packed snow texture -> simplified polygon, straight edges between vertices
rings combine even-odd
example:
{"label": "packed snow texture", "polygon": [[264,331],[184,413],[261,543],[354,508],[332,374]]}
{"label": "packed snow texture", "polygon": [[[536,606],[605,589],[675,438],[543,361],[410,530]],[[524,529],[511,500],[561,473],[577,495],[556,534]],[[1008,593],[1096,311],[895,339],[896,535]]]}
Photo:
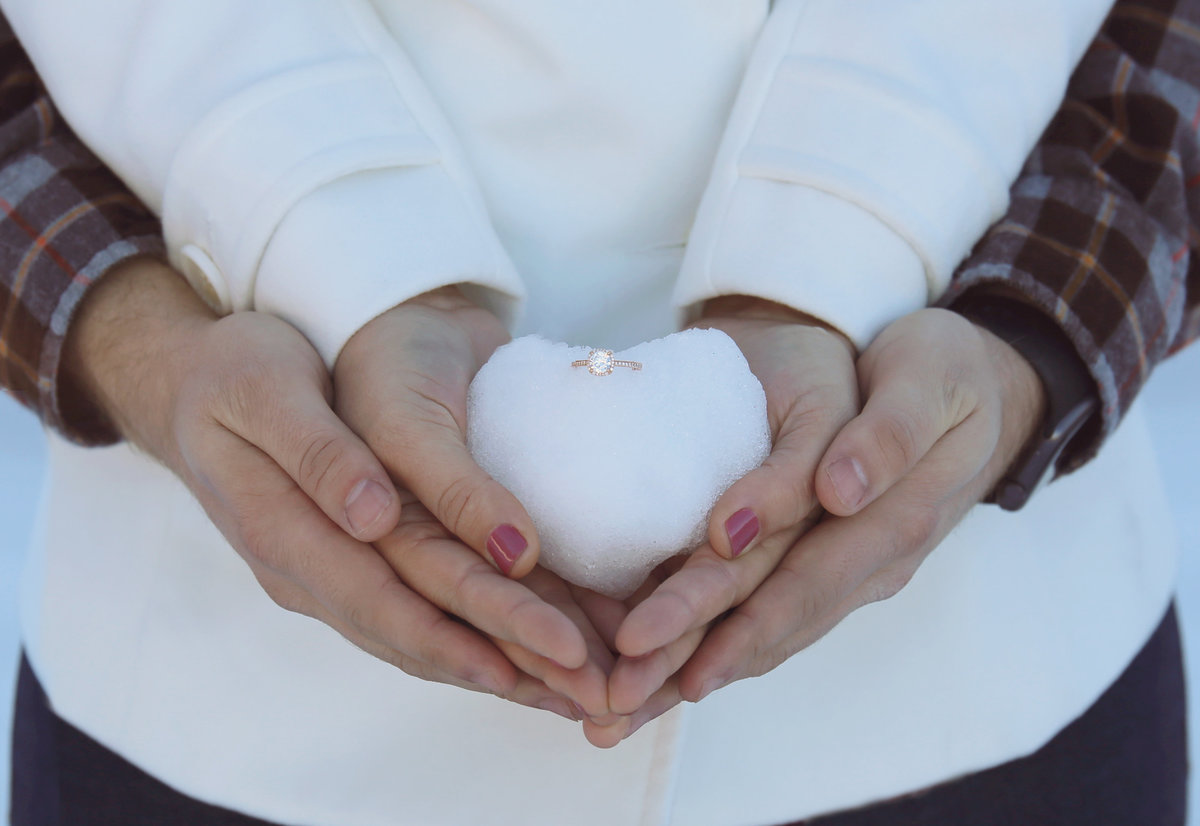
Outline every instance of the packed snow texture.
{"label": "packed snow texture", "polygon": [[687,330],[613,354],[615,359],[641,362],[641,371],[618,365],[610,375],[597,376],[571,362],[588,358],[591,348],[556,343],[531,335],[499,348],[473,379],[468,398],[468,443],[475,460],[523,503],[536,525],[541,544],[541,563],[565,579],[619,599],[633,592],[660,562],[699,545],[707,534],[707,517],[716,500],[732,483],[764,461],[771,444],[764,391],[734,341],[718,330]]}

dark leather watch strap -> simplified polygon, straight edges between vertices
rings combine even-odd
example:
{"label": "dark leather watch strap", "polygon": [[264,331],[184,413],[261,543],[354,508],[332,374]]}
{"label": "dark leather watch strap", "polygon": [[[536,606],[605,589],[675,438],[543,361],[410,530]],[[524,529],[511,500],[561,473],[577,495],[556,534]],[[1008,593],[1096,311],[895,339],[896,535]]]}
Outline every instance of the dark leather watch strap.
{"label": "dark leather watch strap", "polygon": [[951,308],[1004,340],[1027,360],[1041,379],[1046,395],[1046,412],[1043,422],[999,481],[986,501],[994,502],[1006,510],[1014,511],[1022,508],[1037,487],[1046,480],[1069,444],[1098,412],[1099,404],[1095,382],[1071,341],[1057,324],[1038,308],[1024,302],[996,294],[977,291],[963,296]]}

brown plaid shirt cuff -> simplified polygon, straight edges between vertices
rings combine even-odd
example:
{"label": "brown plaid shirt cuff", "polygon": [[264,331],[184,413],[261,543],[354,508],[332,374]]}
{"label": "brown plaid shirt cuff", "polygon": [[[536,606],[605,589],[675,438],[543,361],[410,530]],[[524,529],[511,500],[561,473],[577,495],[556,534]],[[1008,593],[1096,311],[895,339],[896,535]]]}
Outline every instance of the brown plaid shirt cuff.
{"label": "brown plaid shirt cuff", "polygon": [[949,304],[970,290],[1001,287],[1018,293],[1058,321],[1082,356],[1099,388],[1103,421],[1088,444],[1075,447],[1062,470],[1074,469],[1090,458],[1119,422],[1156,364],[1200,333],[1200,0],[1139,0],[1117,4],[1099,36],[1073,75],[1065,102],[1049,126],[1013,188],[1011,206],[1004,220],[992,227],[960,269],[942,303]]}
{"label": "brown plaid shirt cuff", "polygon": [[59,374],[64,338],[76,308],[89,286],[118,263],[136,256],[165,255],[158,220],[81,144],[60,117],[7,24],[0,17],[0,385],[41,416],[45,423],[83,445],[114,442],[118,437],[104,422],[88,417],[84,411],[72,411],[69,421],[61,401]]}

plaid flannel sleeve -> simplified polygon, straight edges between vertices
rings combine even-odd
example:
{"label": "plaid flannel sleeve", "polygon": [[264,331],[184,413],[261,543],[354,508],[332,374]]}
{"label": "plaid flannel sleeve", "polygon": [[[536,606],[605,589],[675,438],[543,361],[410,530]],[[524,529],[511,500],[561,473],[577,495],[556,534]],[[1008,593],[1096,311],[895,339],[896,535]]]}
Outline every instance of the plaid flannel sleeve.
{"label": "plaid flannel sleeve", "polygon": [[80,444],[105,444],[118,439],[108,425],[79,410],[67,409],[60,386],[60,368],[64,338],[74,312],[90,286],[119,263],[137,256],[165,256],[158,220],[79,141],[61,119],[7,23],[0,16],[0,385],[40,416],[44,422]]}
{"label": "plaid flannel sleeve", "polygon": [[1054,318],[1069,337],[1097,383],[1102,410],[1100,426],[1072,450],[1059,471],[1075,469],[1093,456],[1105,437],[1113,431],[1158,362],[1200,335],[1200,0],[1124,0],[1116,4],[1100,34],[1074,73],[1063,105],[1050,124],[1014,186],[1008,215],[988,232],[960,268],[941,304],[948,305],[972,290],[1001,288],[1016,293]]}

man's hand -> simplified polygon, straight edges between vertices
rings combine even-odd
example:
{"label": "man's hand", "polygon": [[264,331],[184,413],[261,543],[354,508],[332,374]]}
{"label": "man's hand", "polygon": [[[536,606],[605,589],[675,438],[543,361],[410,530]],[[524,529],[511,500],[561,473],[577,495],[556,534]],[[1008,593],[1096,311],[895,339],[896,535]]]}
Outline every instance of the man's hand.
{"label": "man's hand", "polygon": [[876,339],[859,360],[859,378],[865,403],[862,413],[841,430],[821,459],[815,487],[829,516],[789,547],[777,568],[753,594],[713,626],[690,659],[639,715],[621,722],[610,737],[626,736],[648,711],[661,711],[680,699],[696,701],[731,681],[763,674],[824,635],[854,609],[894,595],[906,584],[927,555],[996,482],[1032,433],[1043,414],[1043,388],[1029,364],[1003,341],[948,310],[923,310],[895,322]]}
{"label": "man's hand", "polygon": [[[710,301],[698,326],[722,329],[737,343],[765,390],[774,448],[763,464],[730,487],[715,505],[709,523],[709,542],[690,555],[681,567],[636,603],[616,633],[614,643],[621,655],[610,679],[610,707],[627,718],[614,725],[630,730],[653,707],[660,713],[678,700],[670,679],[696,648],[710,622],[751,595],[771,573],[799,535],[814,522],[820,511],[812,481],[818,461],[838,431],[858,411],[853,347],[844,337],[809,317],[776,304],[746,297],[728,297]],[[585,732],[594,743],[611,746],[615,729],[588,725]]]}
{"label": "man's hand", "polygon": [[[413,499],[407,506],[372,451],[333,413],[331,379],[316,353],[300,334],[279,319],[250,312],[217,319],[174,272],[154,261],[143,258],[107,275],[89,296],[74,323],[67,345],[67,378],[83,397],[109,417],[124,436],[160,460],[184,481],[272,598],[283,607],[321,619],[363,648],[417,676],[490,691],[524,703],[578,716],[555,691],[516,669],[484,633],[569,669],[584,664],[588,645],[574,621],[518,583],[508,580],[443,531]],[[382,552],[366,543],[378,540]]]}

